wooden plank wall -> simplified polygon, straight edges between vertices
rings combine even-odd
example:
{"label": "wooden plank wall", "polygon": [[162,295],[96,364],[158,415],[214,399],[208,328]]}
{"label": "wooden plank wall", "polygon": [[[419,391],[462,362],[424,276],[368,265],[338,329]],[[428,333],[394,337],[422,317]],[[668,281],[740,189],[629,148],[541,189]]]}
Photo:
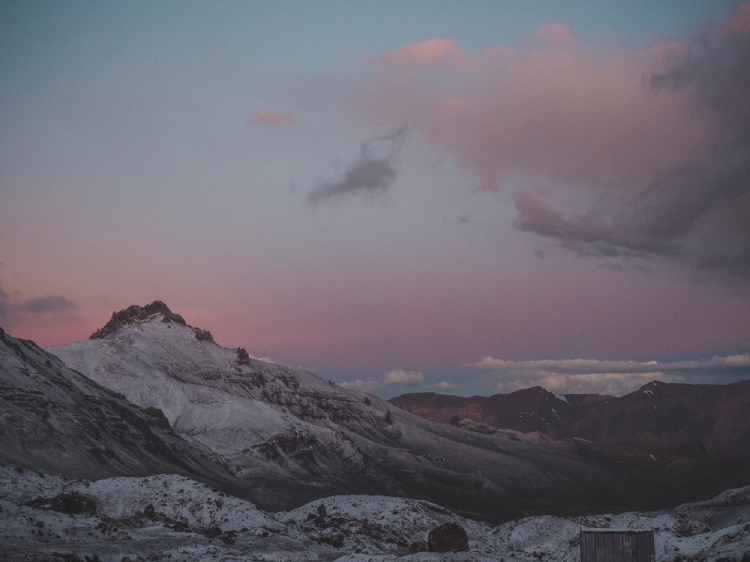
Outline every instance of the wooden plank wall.
{"label": "wooden plank wall", "polygon": [[649,531],[639,532],[593,532],[581,531],[580,541],[581,562],[655,562],[654,557],[655,552],[653,532]]}

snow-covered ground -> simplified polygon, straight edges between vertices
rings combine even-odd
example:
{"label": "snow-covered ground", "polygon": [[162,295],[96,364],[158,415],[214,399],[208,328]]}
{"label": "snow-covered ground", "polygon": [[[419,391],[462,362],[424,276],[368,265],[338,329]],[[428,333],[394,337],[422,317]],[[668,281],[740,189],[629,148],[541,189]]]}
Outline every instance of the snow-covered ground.
{"label": "snow-covered ground", "polygon": [[[750,557],[750,487],[727,491],[710,501],[684,505],[670,511],[564,518],[549,516],[530,517],[495,527],[465,519],[428,501],[361,495],[329,497],[288,512],[264,513],[252,504],[181,476],[163,475],[139,478],[118,477],[90,482],[0,466],[0,560],[95,560],[120,562],[124,560],[229,561],[252,560],[281,561],[337,560],[351,562],[409,560],[474,560],[531,562],[539,560],[573,562],[579,559],[578,535],[582,529],[609,528],[655,531],[656,562],[687,560],[747,562]],[[470,552],[441,554],[425,552],[409,554],[411,543],[426,540],[430,530],[446,522],[456,522],[468,532]]]}

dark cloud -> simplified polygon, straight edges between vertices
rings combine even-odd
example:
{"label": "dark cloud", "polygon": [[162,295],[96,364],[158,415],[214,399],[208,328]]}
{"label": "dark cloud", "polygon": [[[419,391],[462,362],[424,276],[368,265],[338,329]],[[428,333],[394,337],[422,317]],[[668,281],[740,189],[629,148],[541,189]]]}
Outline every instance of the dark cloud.
{"label": "dark cloud", "polygon": [[[655,174],[653,179],[639,194],[624,200],[605,195],[581,217],[568,218],[528,191],[516,193],[515,202],[519,214],[515,222],[517,228],[557,239],[566,247],[584,256],[613,257],[648,257],[667,256],[680,257],[698,268],[718,270],[750,276],[750,130],[750,25],[732,25],[727,24],[703,29],[681,62],[665,72],[651,76],[650,83],[655,92],[671,91],[687,95],[696,114],[710,116],[714,124],[710,148],[685,160],[678,165]],[[738,12],[733,19],[749,16]]]}
{"label": "dark cloud", "polygon": [[343,178],[337,181],[320,182],[307,196],[308,203],[314,206],[323,201],[337,198],[349,194],[360,193],[375,196],[385,193],[393,184],[397,176],[396,166],[398,157],[406,137],[406,128],[402,127],[382,136],[369,139],[361,143],[359,159],[348,167]]}
{"label": "dark cloud", "polygon": [[71,300],[61,295],[51,295],[23,300],[24,301],[17,301],[0,286],[0,323],[5,327],[11,328],[23,321],[24,315],[57,314],[69,313],[78,309],[78,304]]}
{"label": "dark cloud", "polygon": [[58,295],[47,296],[29,299],[17,305],[18,310],[34,314],[72,310],[76,309],[78,305],[66,297]]}

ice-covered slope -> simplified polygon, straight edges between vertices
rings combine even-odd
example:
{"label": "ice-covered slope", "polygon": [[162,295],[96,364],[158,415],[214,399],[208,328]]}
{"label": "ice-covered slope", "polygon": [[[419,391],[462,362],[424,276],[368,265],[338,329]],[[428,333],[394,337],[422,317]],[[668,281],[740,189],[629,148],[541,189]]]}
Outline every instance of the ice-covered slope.
{"label": "ice-covered slope", "polygon": [[242,350],[218,347],[207,332],[191,327],[160,302],[144,307],[132,307],[113,316],[113,320],[92,339],[48,350],[74,368],[144,408],[160,408],[178,434],[227,461],[233,472],[251,485],[254,502],[266,509],[278,509],[334,494],[379,494],[427,499],[473,517],[496,521],[534,513],[589,513],[597,511],[654,508],[676,503],[677,497],[663,494],[658,483],[641,474],[602,460],[584,458],[522,442],[505,435],[482,435],[420,418],[371,396],[345,389],[306,372],[254,360]]}
{"label": "ice-covered slope", "polygon": [[[469,520],[426,501],[376,496],[333,496],[301,507],[293,511],[269,514],[244,501],[180,476],[164,475],[141,478],[113,478],[96,481],[77,480],[0,467],[0,560],[96,560],[114,562],[125,560],[165,560],[185,562],[259,560],[278,562],[326,560],[351,561],[459,561],[576,562],[580,559],[577,539],[582,529],[611,528],[655,531],[656,562],[668,562],[685,560],[746,562],[750,554],[750,487],[727,491],[711,501],[684,505],[670,511],[566,518],[550,516],[530,517],[495,527]],[[410,554],[409,547],[426,539],[433,528],[448,522],[463,526],[469,541],[469,552],[440,554],[427,552]]]}
{"label": "ice-covered slope", "polygon": [[47,353],[31,341],[13,338],[0,330],[0,462],[22,467],[78,477],[95,478],[119,475],[144,475],[168,472],[184,474],[236,493],[242,493],[245,488],[224,466],[215,462],[177,436],[159,411],[142,409],[63,364],[58,358]]}

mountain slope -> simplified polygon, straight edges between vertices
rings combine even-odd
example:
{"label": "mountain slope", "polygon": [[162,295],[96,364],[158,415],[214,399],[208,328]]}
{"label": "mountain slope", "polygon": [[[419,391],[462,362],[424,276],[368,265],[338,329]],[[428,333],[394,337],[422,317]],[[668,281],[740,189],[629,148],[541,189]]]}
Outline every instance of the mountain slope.
{"label": "mountain slope", "polygon": [[191,327],[160,302],[144,307],[132,307],[114,315],[111,323],[88,340],[48,350],[69,365],[140,406],[161,409],[176,432],[191,443],[213,453],[227,463],[234,474],[252,486],[255,500],[263,509],[278,509],[334,494],[363,493],[424,498],[475,518],[498,521],[534,513],[576,514],[606,510],[653,509],[695,498],[692,490],[678,490],[642,471],[626,469],[614,462],[568,454],[502,434],[483,435],[422,419],[375,397],[344,389],[308,373],[251,359],[244,350],[219,347],[206,331]]}
{"label": "mountain slope", "polygon": [[0,462],[17,466],[76,477],[95,478],[124,475],[137,476],[161,473],[178,473],[205,482],[235,494],[242,494],[244,487],[226,468],[202,454],[175,434],[160,411],[139,408],[127,400],[68,367],[30,341],[13,338],[0,330]]}

